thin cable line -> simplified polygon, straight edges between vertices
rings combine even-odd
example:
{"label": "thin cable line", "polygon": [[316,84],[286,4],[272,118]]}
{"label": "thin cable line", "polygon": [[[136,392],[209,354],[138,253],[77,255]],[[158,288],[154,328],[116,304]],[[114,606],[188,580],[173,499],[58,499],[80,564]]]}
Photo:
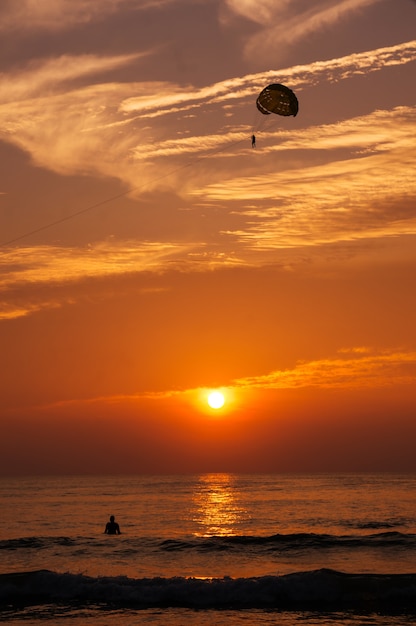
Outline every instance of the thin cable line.
{"label": "thin cable line", "polygon": [[[80,210],[74,212],[17,236],[6,241],[0,242],[0,247],[5,247],[58,225],[71,220],[81,215],[91,211],[99,207],[112,202],[132,193],[145,186],[142,184],[88,206]],[[148,182],[153,183],[163,179],[182,170],[195,165],[209,157],[222,152],[229,148],[237,145],[247,140],[240,139],[230,144],[228,144],[216,150],[212,151],[208,154],[197,158],[173,169],[163,175],[153,178]]]}

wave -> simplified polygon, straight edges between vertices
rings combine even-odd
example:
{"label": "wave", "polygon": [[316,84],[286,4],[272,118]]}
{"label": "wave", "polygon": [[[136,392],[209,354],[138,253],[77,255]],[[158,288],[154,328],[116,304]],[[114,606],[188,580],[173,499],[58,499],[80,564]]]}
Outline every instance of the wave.
{"label": "wave", "polygon": [[0,575],[0,606],[8,608],[47,605],[93,606],[108,609],[133,608],[137,609],[178,607],[198,609],[260,609],[330,611],[354,611],[366,613],[393,614],[416,614],[416,574],[348,574],[328,569],[321,569],[316,571],[300,572],[279,576],[268,576],[245,578],[149,578],[135,579],[122,576],[110,577],[89,577],[81,574],[57,573],[47,570],[13,573]]}
{"label": "wave", "polygon": [[169,539],[161,542],[160,547],[165,550],[171,551],[176,550],[181,551],[193,549],[204,551],[212,551],[256,547],[264,548],[270,551],[274,550],[281,551],[339,548],[345,549],[352,548],[386,548],[391,547],[416,548],[416,535],[392,531],[366,535],[340,535],[305,533],[283,534],[277,534],[270,536],[241,536],[194,538],[186,541]]}
{"label": "wave", "polygon": [[362,522],[351,524],[349,523],[345,523],[346,526],[352,526],[357,528],[366,530],[367,529],[383,529],[394,528],[398,526],[405,526],[410,522],[404,518],[399,519],[382,521],[370,521]]}
{"label": "wave", "polygon": [[[393,531],[363,535],[340,535],[307,533],[277,534],[269,536],[226,536],[192,537],[184,539],[163,539],[131,537],[124,535],[116,539],[123,543],[123,549],[138,550],[142,550],[149,547],[163,551],[176,551],[183,552],[196,550],[201,552],[234,551],[252,549],[283,552],[292,550],[333,549],[376,548],[380,549],[392,547],[409,550],[416,549],[416,534],[409,534]],[[25,537],[0,541],[0,550],[48,549],[55,546],[70,547],[81,547],[86,546],[90,549],[108,546],[108,538],[74,537]]]}

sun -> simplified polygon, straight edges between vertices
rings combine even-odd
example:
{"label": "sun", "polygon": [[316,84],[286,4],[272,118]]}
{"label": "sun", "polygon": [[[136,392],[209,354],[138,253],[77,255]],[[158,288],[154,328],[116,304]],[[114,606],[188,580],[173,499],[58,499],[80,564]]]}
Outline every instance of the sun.
{"label": "sun", "polygon": [[224,395],[219,391],[216,390],[209,393],[207,400],[208,403],[211,408],[215,409],[219,409],[224,405],[225,401]]}

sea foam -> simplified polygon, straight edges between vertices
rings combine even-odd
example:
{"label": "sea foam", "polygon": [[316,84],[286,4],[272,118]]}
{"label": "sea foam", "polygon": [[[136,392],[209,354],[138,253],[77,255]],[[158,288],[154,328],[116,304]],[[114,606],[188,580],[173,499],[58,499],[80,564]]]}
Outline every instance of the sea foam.
{"label": "sea foam", "polygon": [[148,578],[136,579],[125,577],[89,577],[81,574],[57,573],[47,570],[6,574],[0,576],[0,606],[21,606],[51,604],[65,604],[75,606],[91,605],[121,608],[180,607],[200,609],[237,609],[256,608],[290,610],[351,610],[365,612],[416,614],[416,574],[349,574],[327,569],[305,572],[299,572],[281,576],[267,576],[243,578]]}

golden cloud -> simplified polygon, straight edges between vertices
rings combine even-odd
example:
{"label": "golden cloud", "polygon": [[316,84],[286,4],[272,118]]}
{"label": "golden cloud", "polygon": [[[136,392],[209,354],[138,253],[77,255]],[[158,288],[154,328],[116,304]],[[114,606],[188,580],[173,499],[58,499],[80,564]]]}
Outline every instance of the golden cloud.
{"label": "golden cloud", "polygon": [[411,385],[416,382],[416,353],[401,351],[378,351],[367,348],[365,350],[352,348],[350,352],[343,350],[338,357],[298,363],[293,369],[275,371],[265,375],[244,378],[234,381],[234,385],[238,388],[285,389],[293,389],[309,387],[334,389],[351,388],[375,388],[386,387],[400,384]]}

